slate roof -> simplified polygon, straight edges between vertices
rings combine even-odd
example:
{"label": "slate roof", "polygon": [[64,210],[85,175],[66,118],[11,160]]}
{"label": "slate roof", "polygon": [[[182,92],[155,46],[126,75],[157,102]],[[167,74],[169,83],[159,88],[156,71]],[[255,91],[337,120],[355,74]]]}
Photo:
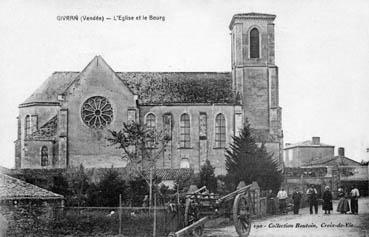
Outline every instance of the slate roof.
{"label": "slate roof", "polygon": [[44,139],[48,139],[52,138],[56,135],[57,129],[57,121],[58,123],[57,114],[42,126],[36,131],[26,138],[29,139],[33,140]]}
{"label": "slate roof", "polygon": [[60,195],[39,187],[26,182],[19,179],[14,178],[4,174],[0,173],[0,200],[4,200],[37,199],[63,199],[64,197]]}
{"label": "slate roof", "polygon": [[24,101],[21,105],[40,102],[57,103],[59,103],[57,96],[62,93],[63,93],[65,89],[79,73],[80,72],[54,72],[47,80],[43,82],[39,88],[34,91],[34,93]]}
{"label": "slate roof", "polygon": [[312,140],[309,140],[305,141],[293,144],[288,145],[283,149],[288,149],[296,147],[334,147],[333,145],[323,144],[325,143],[320,143],[317,145],[318,144],[313,144]]}
{"label": "slate roof", "polygon": [[134,93],[139,95],[141,103],[146,104],[184,103],[233,103],[232,82],[231,73],[227,72],[145,72],[117,72],[118,76],[127,83],[129,87]]}
{"label": "slate roof", "polygon": [[[145,104],[202,103],[232,103],[234,100],[232,89],[232,80],[230,72],[117,72],[117,74],[123,82],[125,82],[132,91],[139,96],[140,103]],[[58,95],[63,93],[80,72],[54,72],[35,92],[20,105],[20,107],[35,103],[52,103],[59,104]]]}

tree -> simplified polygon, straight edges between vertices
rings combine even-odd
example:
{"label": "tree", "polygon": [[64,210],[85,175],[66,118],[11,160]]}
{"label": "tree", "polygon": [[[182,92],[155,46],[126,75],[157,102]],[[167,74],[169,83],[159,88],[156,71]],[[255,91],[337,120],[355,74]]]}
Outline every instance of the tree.
{"label": "tree", "polygon": [[114,207],[119,205],[119,195],[122,194],[122,198],[123,200],[127,199],[128,191],[128,187],[126,183],[120,176],[118,171],[112,167],[112,168],[106,170],[102,175],[100,181],[96,184],[91,185],[88,191],[88,204],[92,206],[105,206]]}
{"label": "tree", "polygon": [[113,131],[109,130],[111,136],[106,139],[113,145],[117,145],[117,148],[123,150],[122,159],[126,159],[128,162],[128,168],[133,175],[139,176],[145,179],[149,186],[149,196],[150,206],[151,208],[152,200],[153,178],[155,174],[156,166],[156,162],[164,150],[169,140],[168,135],[153,128],[149,128],[145,125],[133,121],[129,123],[123,123],[123,128],[119,131]]}
{"label": "tree", "polygon": [[250,131],[250,125],[247,123],[238,136],[233,137],[233,142],[227,150],[226,148],[226,167],[227,173],[225,181],[234,189],[242,179],[246,184],[250,184],[253,181],[257,181],[262,190],[270,189],[277,191],[282,181],[282,175],[278,168],[278,162],[272,159],[272,154],[268,154],[263,143],[260,148],[258,147]]}
{"label": "tree", "polygon": [[199,185],[199,187],[206,186],[209,191],[213,193],[217,192],[216,191],[217,185],[217,180],[215,177],[214,171],[215,169],[211,164],[209,160],[206,160],[204,164],[202,166],[199,175],[200,180]]}
{"label": "tree", "polygon": [[69,190],[70,196],[71,194],[69,201],[67,198],[67,205],[76,206],[83,206],[86,204],[87,196],[87,191],[89,187],[89,178],[85,171],[85,170],[82,164],[81,164],[79,168],[73,169],[69,169],[66,174],[66,178],[69,184]]}
{"label": "tree", "polygon": [[147,181],[143,178],[142,177],[138,177],[129,181],[129,185],[130,189],[129,192],[130,198],[130,202],[131,206],[142,206],[145,195],[147,195],[149,188]]}
{"label": "tree", "polygon": [[55,175],[53,178],[53,184],[51,187],[50,191],[62,195],[67,198],[68,197],[70,196],[70,191],[68,182],[67,178],[64,174],[60,173],[58,173],[56,177]]}

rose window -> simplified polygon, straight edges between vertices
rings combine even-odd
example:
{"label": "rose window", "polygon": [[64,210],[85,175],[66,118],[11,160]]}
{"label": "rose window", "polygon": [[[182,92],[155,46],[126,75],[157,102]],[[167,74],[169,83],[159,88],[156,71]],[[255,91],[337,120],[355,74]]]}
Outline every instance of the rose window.
{"label": "rose window", "polygon": [[82,107],[81,111],[81,115],[83,120],[85,124],[92,128],[102,128],[111,123],[111,122],[113,118],[113,111],[112,107],[110,103],[106,98],[100,96],[96,96],[90,98],[85,101]]}

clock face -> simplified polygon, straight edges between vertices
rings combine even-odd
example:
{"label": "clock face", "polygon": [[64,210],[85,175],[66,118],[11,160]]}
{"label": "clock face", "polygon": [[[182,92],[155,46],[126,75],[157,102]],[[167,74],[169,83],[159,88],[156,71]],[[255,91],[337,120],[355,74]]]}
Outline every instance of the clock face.
{"label": "clock face", "polygon": [[99,96],[93,96],[95,97],[91,97],[84,102],[82,107],[81,110],[81,115],[82,119],[86,125],[92,128],[98,128],[96,129],[103,128],[110,124],[113,118],[113,109],[109,101],[105,97]]}

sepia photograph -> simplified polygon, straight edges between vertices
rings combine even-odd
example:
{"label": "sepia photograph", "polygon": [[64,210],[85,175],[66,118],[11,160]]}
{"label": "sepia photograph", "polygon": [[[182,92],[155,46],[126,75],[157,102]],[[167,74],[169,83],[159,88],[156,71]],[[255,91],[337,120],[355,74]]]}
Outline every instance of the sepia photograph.
{"label": "sepia photograph", "polygon": [[364,0],[281,0],[277,1],[267,0],[141,0],[64,0],[2,0],[0,4],[0,60],[1,82],[0,195],[0,237],[36,236],[187,237],[243,237],[280,236],[369,237],[369,2]]}

